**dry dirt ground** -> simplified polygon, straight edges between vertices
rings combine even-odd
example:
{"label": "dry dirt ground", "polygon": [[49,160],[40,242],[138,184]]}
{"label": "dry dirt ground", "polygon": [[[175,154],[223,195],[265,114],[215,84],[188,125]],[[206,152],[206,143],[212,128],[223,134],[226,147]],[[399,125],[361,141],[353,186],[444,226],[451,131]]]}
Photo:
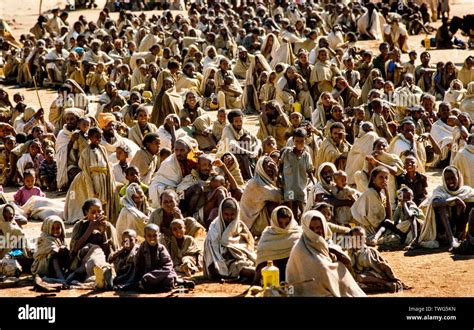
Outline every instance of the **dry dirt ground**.
{"label": "dry dirt ground", "polygon": [[[380,294],[371,296],[398,297],[474,297],[474,257],[470,256],[464,257],[453,256],[444,249],[436,250],[417,250],[413,252],[395,251],[382,251],[383,255],[393,267],[399,278],[413,288],[397,294]],[[20,2],[12,0],[2,0],[0,6],[0,17],[7,19],[16,37],[26,32],[35,24],[38,9],[36,0],[24,0]],[[179,295],[190,297],[225,297],[241,295],[249,285],[231,283],[210,283],[201,276],[195,276],[198,284],[193,292]],[[453,61],[459,68],[467,55],[473,53],[467,50],[432,50],[432,62],[443,61]],[[107,292],[99,293],[88,290],[64,290],[54,295],[62,297],[97,296],[103,297],[126,296],[151,296],[142,294]],[[0,296],[15,297],[33,297],[42,295],[31,290],[31,287],[12,288],[0,290]],[[474,12],[474,3],[470,0],[454,0],[451,14],[460,16]],[[38,100],[34,90],[7,86],[6,88],[11,97],[16,92],[21,92],[25,95],[26,103],[38,106]],[[55,90],[42,89],[38,92],[43,106],[48,113],[49,106],[55,97]],[[82,13],[89,19],[97,19],[99,10],[90,10],[70,12],[69,22],[74,22]],[[428,171],[430,191],[440,183],[440,171]],[[29,236],[39,236],[41,222],[31,222],[25,227]],[[418,50],[418,55],[423,50],[420,43],[423,36],[410,37],[409,44],[410,48]],[[256,133],[258,120],[255,116],[246,117],[246,123],[251,131]],[[360,48],[376,50],[376,44],[369,42],[360,42]],[[47,197],[64,199],[64,197],[49,193]],[[12,197],[14,189],[6,190],[8,196]],[[69,237],[73,228],[69,225],[67,232]],[[99,5],[104,0],[98,0]],[[115,18],[117,14],[111,14]]]}

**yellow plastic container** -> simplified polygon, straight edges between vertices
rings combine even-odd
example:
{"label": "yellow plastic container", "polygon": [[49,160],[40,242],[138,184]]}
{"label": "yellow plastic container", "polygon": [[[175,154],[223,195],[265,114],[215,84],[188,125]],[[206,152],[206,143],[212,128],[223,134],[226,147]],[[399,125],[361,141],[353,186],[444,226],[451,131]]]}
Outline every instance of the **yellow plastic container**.
{"label": "yellow plastic container", "polygon": [[263,289],[265,290],[266,288],[274,286],[275,287],[279,287],[279,281],[280,277],[279,272],[279,268],[278,268],[273,265],[273,261],[267,261],[267,266],[263,268],[261,272],[263,281]]}
{"label": "yellow plastic container", "polygon": [[293,103],[292,107],[292,111],[295,112],[302,113],[302,107],[301,103],[297,102],[296,102],[294,103]]}
{"label": "yellow plastic container", "polygon": [[424,45],[426,50],[430,50],[431,39],[429,35],[425,35],[424,41]]}

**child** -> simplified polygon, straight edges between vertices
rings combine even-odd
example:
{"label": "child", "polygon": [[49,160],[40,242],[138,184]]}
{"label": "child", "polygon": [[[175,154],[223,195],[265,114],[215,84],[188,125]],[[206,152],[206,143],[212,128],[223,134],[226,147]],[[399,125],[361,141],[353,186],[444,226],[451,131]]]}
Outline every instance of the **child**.
{"label": "child", "polygon": [[[341,200],[349,200],[354,201],[360,197],[360,195],[358,191],[354,189],[347,186],[347,176],[345,172],[341,170],[334,173],[334,179],[335,185],[331,189],[331,193],[336,199]],[[336,223],[344,226],[348,226],[352,221],[352,215],[350,206],[340,206],[335,209],[335,219]]]}
{"label": "child", "polygon": [[129,91],[131,87],[131,79],[130,68],[127,64],[123,64],[119,67],[120,73],[120,75],[117,82],[117,89],[120,90],[125,90]]}
{"label": "child", "polygon": [[402,290],[405,286],[396,276],[393,271],[393,270],[377,249],[366,245],[366,235],[365,230],[361,227],[355,227],[348,233],[352,238],[353,245],[349,248],[348,253],[351,259],[354,278],[365,292],[385,292],[383,291],[396,292]]}
{"label": "child", "polygon": [[26,107],[24,95],[20,93],[15,93],[13,96],[13,100],[16,104],[14,108],[12,110],[12,114],[10,120],[10,122],[13,126],[13,124],[18,117],[23,114]]}
{"label": "child", "polygon": [[84,77],[81,70],[81,63],[79,59],[79,55],[74,51],[71,51],[68,56],[68,58],[66,61],[66,77],[75,81],[82,87],[86,84],[85,83]]}
{"label": "child", "polygon": [[378,137],[384,137],[389,143],[393,137],[388,125],[387,121],[385,119],[382,115],[383,107],[382,100],[380,99],[375,99],[370,102],[370,103],[373,113],[371,120],[371,121],[374,125],[376,133],[380,136]]}
{"label": "child", "polygon": [[400,175],[396,178],[398,188],[401,188],[402,185],[404,185],[412,190],[413,194],[413,200],[416,205],[420,205],[424,201],[428,195],[427,189],[428,185],[427,182],[427,178],[424,174],[417,172],[417,159],[413,156],[407,156],[404,161],[404,168],[406,172]]}
{"label": "child", "polygon": [[50,191],[55,191],[57,188],[56,180],[57,170],[57,164],[54,158],[55,153],[53,148],[47,148],[45,151],[45,159],[41,162],[39,171],[40,173],[41,186],[46,189]]}
{"label": "child", "polygon": [[180,219],[176,219],[171,222],[170,226],[172,231],[172,237],[168,249],[176,272],[184,274],[189,277],[202,270],[203,262],[203,253],[192,236],[186,235],[185,234],[186,227],[184,221]]}
{"label": "child", "polygon": [[10,167],[11,162],[10,161],[10,157],[11,151],[15,148],[16,144],[16,142],[15,137],[14,137],[10,135],[4,138],[4,150],[1,151],[0,156],[0,185],[7,185],[12,181],[9,177]]}
{"label": "child", "polygon": [[409,52],[409,61],[402,63],[403,69],[403,73],[406,73],[411,74],[414,76],[415,76],[416,66],[415,67],[415,62],[417,58],[417,52],[414,50],[413,50]]}
{"label": "child", "polygon": [[276,74],[277,73],[272,71],[268,77],[267,81],[261,86],[259,93],[259,99],[261,103],[270,101],[275,99],[276,95],[276,88],[275,84],[277,76]]}
{"label": "child", "polygon": [[205,227],[207,228],[212,221],[218,216],[218,208],[221,202],[227,197],[229,197],[229,193],[226,187],[226,182],[224,176],[220,175],[215,175],[210,181],[209,185],[210,191],[207,193],[206,204],[204,207],[204,211]]}
{"label": "child", "polygon": [[160,164],[162,164],[168,157],[172,155],[172,153],[171,149],[165,147],[161,149],[160,148],[159,156],[160,160]]}
{"label": "child", "polygon": [[316,210],[322,213],[325,217],[327,221],[328,227],[332,233],[337,234],[340,238],[340,235],[345,235],[351,230],[347,227],[336,224],[334,220],[334,211],[333,213],[334,208],[333,206],[325,202],[320,202],[315,204],[311,209]]}
{"label": "child", "polygon": [[226,126],[226,112],[224,108],[220,108],[217,113],[217,120],[213,122],[212,131],[213,136],[217,144],[220,141],[224,127]]}
{"label": "child", "polygon": [[276,150],[278,150],[277,145],[277,143],[274,137],[272,136],[268,136],[263,140],[262,145],[264,155],[268,155],[272,152]]}
{"label": "child", "polygon": [[165,292],[170,291],[180,284],[194,289],[194,282],[179,279],[174,269],[173,263],[169,254],[165,247],[158,242],[159,228],[156,224],[147,224],[144,229],[145,235],[145,241],[141,243],[134,260],[134,273],[132,277],[122,289],[127,290],[137,286],[141,291],[150,292]]}
{"label": "child", "polygon": [[113,264],[115,269],[116,275],[113,281],[114,287],[126,284],[133,274],[134,270],[134,261],[139,245],[137,242],[137,235],[135,231],[131,229],[126,229],[122,234],[122,247],[109,258],[109,262]]}
{"label": "child", "polygon": [[74,140],[71,151],[71,158],[75,164],[78,164],[80,155],[86,148],[89,145],[88,132],[91,125],[91,121],[89,117],[81,117],[78,122],[78,129],[73,134],[72,140]]}
{"label": "child", "polygon": [[119,195],[121,197],[125,196],[126,192],[126,190],[131,183],[135,183],[139,184],[146,196],[148,196],[148,193],[149,187],[140,181],[140,176],[138,168],[134,166],[129,166],[125,171],[125,177],[128,183],[123,186],[120,190]]}
{"label": "child", "polygon": [[149,115],[147,109],[144,107],[139,107],[136,111],[135,118],[137,121],[135,125],[129,130],[128,134],[128,138],[137,144],[140,148],[144,147],[142,143],[144,136],[150,133],[157,133],[158,129],[155,124],[149,122]]}
{"label": "child", "polygon": [[24,172],[27,168],[33,168],[35,173],[35,178],[38,178],[37,183],[40,183],[39,176],[39,168],[41,163],[44,159],[41,148],[41,144],[39,140],[36,139],[29,142],[28,151],[27,153],[23,154],[17,162],[17,168],[20,178],[23,178]]}
{"label": "child", "polygon": [[[8,237],[15,238],[15,243],[11,242],[8,244],[2,244],[0,247],[0,259],[10,252],[14,249],[22,249],[23,255],[27,257],[31,255],[30,247],[28,243],[29,242],[24,231],[21,226],[27,222],[18,220],[24,220],[15,215],[15,209],[13,205],[9,204],[5,204],[0,207],[0,231],[4,237]],[[15,244],[14,247],[10,245]]]}
{"label": "child", "polygon": [[34,260],[31,269],[33,275],[37,274],[42,277],[45,277],[46,282],[58,282],[66,283],[64,275],[69,266],[69,250],[66,245],[65,238],[65,227],[62,219],[57,216],[50,216],[44,220],[41,229],[41,235],[37,242],[37,249],[33,256]]}
{"label": "child", "polygon": [[124,185],[126,185],[128,182],[126,178],[126,170],[128,169],[129,165],[127,162],[128,157],[130,153],[130,150],[128,146],[124,145],[120,145],[119,147],[118,145],[115,152],[118,162],[113,165],[113,171],[115,182]]}
{"label": "child", "polygon": [[189,116],[185,116],[180,118],[181,129],[182,129],[187,133],[189,137],[193,137],[195,132],[195,129],[193,125]]}
{"label": "child", "polygon": [[22,206],[29,200],[31,196],[38,196],[45,197],[45,195],[40,188],[35,186],[35,174],[33,170],[26,170],[23,174],[23,180],[24,186],[17,191],[14,196],[14,200],[17,205]]}
{"label": "child", "polygon": [[92,94],[101,94],[105,91],[105,86],[108,81],[107,73],[105,71],[105,67],[104,63],[100,62],[95,65],[95,70],[93,65],[90,71],[86,77],[86,87],[89,87],[89,92]]}
{"label": "child", "polygon": [[420,208],[415,203],[413,200],[413,191],[407,187],[402,187],[397,192],[397,196],[399,202],[393,214],[393,219],[394,223],[401,232],[406,233],[411,233],[406,237],[401,237],[403,243],[408,243],[405,249],[410,250],[416,247],[418,236],[422,223],[424,219],[424,215]]}
{"label": "child", "polygon": [[303,211],[303,205],[306,199],[306,186],[309,178],[314,183],[313,174],[312,176],[313,167],[311,157],[305,146],[305,142],[307,135],[306,129],[298,128],[293,132],[293,139],[294,147],[287,147],[283,149],[280,160],[280,173],[282,173],[284,200],[290,208],[295,216],[296,219],[299,219],[298,210]]}

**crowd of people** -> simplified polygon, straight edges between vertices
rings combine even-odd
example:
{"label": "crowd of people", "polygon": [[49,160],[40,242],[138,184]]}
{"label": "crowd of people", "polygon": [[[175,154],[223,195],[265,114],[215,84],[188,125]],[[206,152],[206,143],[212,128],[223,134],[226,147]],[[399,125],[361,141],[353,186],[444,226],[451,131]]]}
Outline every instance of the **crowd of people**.
{"label": "crowd of people", "polygon": [[[372,292],[395,292],[407,287],[377,249],[386,245],[405,250],[442,248],[460,254],[474,254],[474,168],[469,165],[474,156],[474,133],[470,115],[474,113],[474,56],[468,56],[460,69],[452,61],[431,63],[431,50],[418,54],[407,42],[412,34],[436,33],[437,48],[465,48],[471,44],[450,30],[449,1],[424,2],[383,1],[378,4],[342,1],[336,3],[290,2],[249,2],[244,6],[218,1],[185,5],[186,14],[164,11],[160,16],[121,10],[115,20],[106,8],[95,21],[82,14],[76,22],[68,22],[69,13],[57,11],[39,17],[30,34],[20,36],[21,49],[4,40],[2,44],[4,84],[57,88],[57,97],[47,109],[26,102],[20,91],[11,98],[6,89],[0,89],[0,184],[20,189],[0,209],[0,233],[24,237],[29,215],[22,211],[49,204],[44,191],[65,193],[64,212],[44,214],[40,237],[32,244],[0,249],[0,257],[15,256],[41,283],[58,283],[65,286],[90,284],[98,289],[155,292],[169,291],[181,286],[194,288],[193,276],[201,272],[211,280],[238,280],[261,286],[261,271],[270,260],[280,271],[280,279],[294,286],[295,296],[363,296]],[[442,168],[442,183],[428,194],[427,168]],[[361,49],[362,40],[373,40],[379,52]],[[73,226],[69,245],[65,240],[66,226]],[[258,120],[257,131],[248,122]],[[434,29],[437,19],[442,19],[441,27]],[[116,2],[132,6],[133,1]]]}

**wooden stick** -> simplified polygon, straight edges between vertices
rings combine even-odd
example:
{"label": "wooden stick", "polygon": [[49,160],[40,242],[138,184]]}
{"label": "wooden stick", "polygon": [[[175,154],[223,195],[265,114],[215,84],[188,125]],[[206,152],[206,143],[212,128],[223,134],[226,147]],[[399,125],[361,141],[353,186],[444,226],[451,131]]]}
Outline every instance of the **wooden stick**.
{"label": "wooden stick", "polygon": [[29,74],[32,78],[33,80],[35,91],[40,107],[41,109],[42,107],[42,105],[40,97],[38,91],[38,89],[36,81],[35,76],[32,75],[30,70],[29,67],[28,63],[26,63],[26,67]]}

